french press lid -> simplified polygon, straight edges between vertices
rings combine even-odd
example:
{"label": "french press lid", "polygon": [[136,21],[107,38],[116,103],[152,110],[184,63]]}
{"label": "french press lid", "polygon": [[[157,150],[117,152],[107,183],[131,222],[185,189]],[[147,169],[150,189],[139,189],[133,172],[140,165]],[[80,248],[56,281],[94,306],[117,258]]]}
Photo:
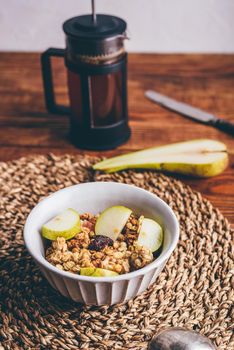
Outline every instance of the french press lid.
{"label": "french press lid", "polygon": [[126,39],[126,29],[127,25],[125,21],[118,17],[109,15],[101,14],[96,15],[94,1],[92,1],[93,7],[92,5],[93,13],[90,15],[84,15],[75,17],[68,20],[63,24],[63,29],[67,37],[67,55],[73,61],[82,59],[83,61],[86,58],[90,60],[97,58],[97,60],[92,62],[100,63],[100,61],[107,61],[107,59],[116,57],[124,52],[124,39]]}

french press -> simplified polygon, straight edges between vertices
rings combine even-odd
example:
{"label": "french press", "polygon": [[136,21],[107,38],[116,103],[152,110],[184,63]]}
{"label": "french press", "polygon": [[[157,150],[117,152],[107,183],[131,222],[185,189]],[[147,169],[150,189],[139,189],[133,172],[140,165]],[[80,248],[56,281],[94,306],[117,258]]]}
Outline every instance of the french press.
{"label": "french press", "polygon": [[[113,148],[126,141],[130,135],[130,130],[128,124],[127,95],[127,54],[124,48],[124,39],[126,39],[126,23],[123,19],[113,16],[101,14],[96,15],[94,0],[92,0],[92,15],[84,15],[68,19],[63,25],[63,29],[66,35],[66,49],[62,49],[50,48],[43,53],[41,57],[43,82],[46,106],[49,112],[57,114],[70,114],[70,136],[73,143],[77,146],[82,148],[99,150]],[[61,106],[56,104],[53,86],[51,63],[51,57],[64,57],[67,72],[68,90],[70,103],[70,107]]]}

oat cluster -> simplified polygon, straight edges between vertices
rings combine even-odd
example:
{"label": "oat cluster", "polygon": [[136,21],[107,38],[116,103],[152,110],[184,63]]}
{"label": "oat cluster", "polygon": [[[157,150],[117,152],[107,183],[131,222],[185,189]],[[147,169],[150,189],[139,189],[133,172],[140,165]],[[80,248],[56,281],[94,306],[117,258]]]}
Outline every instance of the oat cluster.
{"label": "oat cluster", "polygon": [[117,272],[118,274],[122,274],[139,269],[153,261],[153,255],[151,251],[137,243],[138,229],[142,219],[142,217],[139,218],[132,214],[118,238],[111,246],[106,246],[99,251],[89,249],[90,244],[95,235],[94,231],[95,225],[98,215],[95,216],[89,213],[81,214],[81,232],[67,242],[62,236],[57,238],[46,251],[46,258],[51,264],[55,265],[59,269],[75,273],[79,273],[81,267],[88,267],[101,268]]}

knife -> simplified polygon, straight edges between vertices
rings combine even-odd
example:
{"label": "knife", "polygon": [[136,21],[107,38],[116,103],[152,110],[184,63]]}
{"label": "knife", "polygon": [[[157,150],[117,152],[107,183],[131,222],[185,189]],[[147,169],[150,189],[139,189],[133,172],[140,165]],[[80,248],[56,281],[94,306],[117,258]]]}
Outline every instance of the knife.
{"label": "knife", "polygon": [[161,94],[151,90],[145,91],[145,96],[152,101],[168,109],[178,113],[184,116],[197,121],[204,124],[212,126],[229,134],[234,136],[234,123],[229,122],[225,120],[218,118],[214,115],[210,113],[204,111],[198,108],[193,107],[185,103],[179,102],[173,99]]}

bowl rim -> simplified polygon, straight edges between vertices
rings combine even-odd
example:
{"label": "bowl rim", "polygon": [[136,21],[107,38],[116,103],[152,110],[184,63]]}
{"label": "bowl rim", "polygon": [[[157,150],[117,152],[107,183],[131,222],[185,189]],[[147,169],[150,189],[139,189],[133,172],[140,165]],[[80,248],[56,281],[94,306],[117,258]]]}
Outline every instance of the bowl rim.
{"label": "bowl rim", "polygon": [[[129,280],[134,278],[138,276],[141,276],[154,269],[161,266],[170,256],[177,244],[179,239],[179,223],[174,212],[169,205],[156,195],[146,190],[136,186],[112,181],[97,181],[95,182],[89,182],[81,183],[66,187],[54,192],[37,203],[28,215],[24,226],[23,235],[25,245],[29,253],[33,258],[39,265],[52,272],[65,278],[69,278],[78,281],[83,281],[96,283],[99,282],[109,282],[113,283],[116,281]],[[131,190],[141,192],[145,195],[149,196],[155,200],[170,214],[175,230],[173,234],[172,241],[166,251],[162,252],[158,258],[149,264],[142,268],[138,270],[116,276],[108,277],[102,277],[84,276],[66,271],[61,270],[56,267],[50,263],[45,259],[42,254],[34,254],[29,243],[27,238],[30,233],[31,222],[35,212],[50,198],[55,196],[59,193],[79,187],[84,186],[93,186],[103,184],[108,186],[119,186],[127,188],[131,188]]]}

